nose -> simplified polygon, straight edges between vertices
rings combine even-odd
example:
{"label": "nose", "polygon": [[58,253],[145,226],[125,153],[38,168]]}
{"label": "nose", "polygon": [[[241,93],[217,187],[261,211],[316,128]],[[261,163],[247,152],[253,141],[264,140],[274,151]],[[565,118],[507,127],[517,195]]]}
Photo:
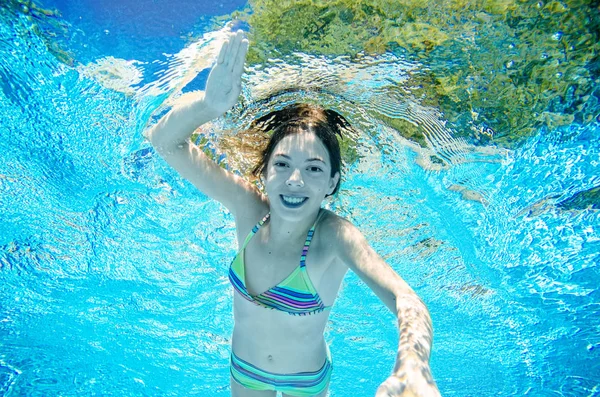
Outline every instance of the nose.
{"label": "nose", "polygon": [[292,187],[302,187],[305,185],[304,184],[301,173],[299,169],[295,169],[290,175],[286,182],[287,186]]}

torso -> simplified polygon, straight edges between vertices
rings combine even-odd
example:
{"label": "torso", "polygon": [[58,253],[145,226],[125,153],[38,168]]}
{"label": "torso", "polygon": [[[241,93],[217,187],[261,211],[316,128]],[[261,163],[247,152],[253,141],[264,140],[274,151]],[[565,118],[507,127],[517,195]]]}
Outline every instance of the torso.
{"label": "torso", "polygon": [[[237,290],[234,294],[234,313],[235,325],[232,340],[232,347],[236,355],[266,371],[278,373],[290,373],[316,370],[322,366],[326,356],[326,349],[323,333],[331,310],[326,310],[308,315],[297,316],[278,310],[274,310],[260,306],[246,299]],[[265,238],[268,226],[268,221],[246,245],[244,256],[246,289],[252,295],[257,295],[278,284],[298,268],[304,240],[298,240],[284,246],[273,246]],[[338,262],[334,252],[334,237],[326,230],[329,224],[336,221],[337,215],[323,209],[324,212],[316,226],[305,263],[308,276],[325,306],[332,306],[348,267]],[[252,220],[250,214],[245,219],[236,219],[238,230],[238,243],[241,248],[249,232],[268,210],[268,206]]]}

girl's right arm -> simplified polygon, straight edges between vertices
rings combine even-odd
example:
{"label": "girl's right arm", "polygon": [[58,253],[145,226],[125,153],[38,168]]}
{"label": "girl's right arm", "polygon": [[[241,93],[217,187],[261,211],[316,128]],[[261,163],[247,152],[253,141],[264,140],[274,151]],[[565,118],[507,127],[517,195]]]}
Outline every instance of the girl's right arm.
{"label": "girl's right arm", "polygon": [[254,186],[242,178],[222,168],[203,153],[190,139],[193,132],[201,125],[222,115],[236,103],[241,91],[241,80],[248,43],[241,30],[236,33],[232,33],[221,49],[217,61],[208,78],[204,95],[198,94],[197,98],[183,105],[176,106],[151,129],[146,133],[147,137],[160,155],[184,178],[188,180],[206,195],[222,203],[237,218],[241,210],[246,211],[262,202],[262,196]]}

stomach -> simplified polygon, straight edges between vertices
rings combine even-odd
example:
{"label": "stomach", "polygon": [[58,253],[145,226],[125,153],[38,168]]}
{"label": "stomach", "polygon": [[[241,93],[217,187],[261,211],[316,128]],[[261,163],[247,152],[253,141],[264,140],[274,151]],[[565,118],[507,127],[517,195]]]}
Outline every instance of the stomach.
{"label": "stomach", "polygon": [[265,371],[276,373],[295,373],[307,371],[315,371],[321,368],[327,357],[327,347],[324,337],[324,330],[331,310],[304,316],[295,316],[284,312],[263,307],[249,301],[235,292],[234,297],[234,326],[232,338],[232,351],[241,359],[249,362]]}

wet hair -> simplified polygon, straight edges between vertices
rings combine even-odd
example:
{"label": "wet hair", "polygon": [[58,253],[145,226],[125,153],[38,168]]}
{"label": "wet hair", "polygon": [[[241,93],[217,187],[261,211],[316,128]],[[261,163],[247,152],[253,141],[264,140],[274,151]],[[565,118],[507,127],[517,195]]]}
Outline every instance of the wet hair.
{"label": "wet hair", "polygon": [[[331,177],[341,171],[342,164],[340,147],[338,137],[342,138],[342,130],[352,128],[347,120],[337,112],[329,109],[324,109],[308,104],[294,104],[272,112],[255,120],[251,125],[251,129],[260,129],[266,132],[273,132],[266,147],[261,154],[261,158],[252,173],[257,177],[265,172],[269,160],[275,148],[279,142],[289,135],[306,132],[312,132],[320,139],[328,152],[331,165]],[[334,194],[339,190],[341,177],[333,192],[329,196]]]}

